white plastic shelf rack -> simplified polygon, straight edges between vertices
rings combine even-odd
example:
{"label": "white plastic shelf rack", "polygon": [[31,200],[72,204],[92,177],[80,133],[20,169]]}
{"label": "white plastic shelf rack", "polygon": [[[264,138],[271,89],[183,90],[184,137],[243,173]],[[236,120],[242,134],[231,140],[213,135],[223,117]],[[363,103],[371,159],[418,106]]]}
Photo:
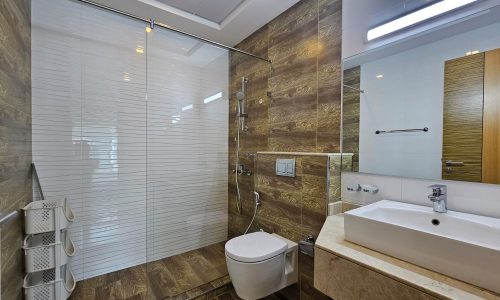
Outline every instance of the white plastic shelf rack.
{"label": "white plastic shelf rack", "polygon": [[72,256],[75,254],[75,247],[68,233],[64,234],[64,242],[56,242],[55,238],[56,234],[53,232],[39,234],[26,236],[23,243],[23,247],[25,256],[25,264],[26,272],[32,273],[62,266],[67,264]]}
{"label": "white plastic shelf rack", "polygon": [[76,216],[69,206],[66,199],[63,200],[44,200],[31,202],[23,208],[25,216],[25,232],[27,235],[24,240],[23,247],[25,258],[26,275],[24,281],[25,299],[30,300],[60,300],[69,298],[76,285],[74,277],[69,267],[69,263],[72,257],[75,253],[75,248],[73,243],[67,230]]}
{"label": "white plastic shelf rack", "polygon": [[67,203],[67,199],[62,200],[50,200],[34,201],[30,203],[23,208],[25,215],[25,234],[35,234],[62,230],[68,228],[75,218],[74,213]]}
{"label": "white plastic shelf rack", "polygon": [[27,274],[24,279],[23,287],[25,291],[25,298],[29,300],[40,300],[63,299],[67,299],[75,289],[76,283],[74,276],[69,267],[63,267],[61,268],[56,268]]}

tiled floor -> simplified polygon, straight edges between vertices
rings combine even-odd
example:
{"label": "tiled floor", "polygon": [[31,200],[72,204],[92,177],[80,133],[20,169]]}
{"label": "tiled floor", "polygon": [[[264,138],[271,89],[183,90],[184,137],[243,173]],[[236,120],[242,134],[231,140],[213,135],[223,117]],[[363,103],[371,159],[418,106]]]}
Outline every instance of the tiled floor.
{"label": "tiled floor", "polygon": [[[225,261],[224,242],[212,245],[154,262],[129,268],[78,282],[71,299],[75,300],[114,299],[190,299],[229,284],[230,281]],[[226,299],[239,299],[237,298],[222,298]]]}
{"label": "tiled floor", "polygon": [[[241,300],[243,299],[239,298],[233,288],[230,288],[228,291],[213,298],[210,299],[217,300]],[[264,300],[276,300],[283,299],[274,294],[271,295],[261,299]]]}

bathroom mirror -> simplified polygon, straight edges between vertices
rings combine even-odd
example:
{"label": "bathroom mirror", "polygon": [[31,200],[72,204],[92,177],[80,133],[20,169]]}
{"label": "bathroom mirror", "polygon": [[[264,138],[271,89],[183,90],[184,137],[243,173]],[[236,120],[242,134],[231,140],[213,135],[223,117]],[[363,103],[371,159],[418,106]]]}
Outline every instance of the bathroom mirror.
{"label": "bathroom mirror", "polygon": [[375,174],[426,179],[441,179],[500,184],[500,6],[494,6],[487,10],[455,20],[436,29],[424,31],[415,38],[408,38],[356,54],[344,59],[343,116],[343,170]]}

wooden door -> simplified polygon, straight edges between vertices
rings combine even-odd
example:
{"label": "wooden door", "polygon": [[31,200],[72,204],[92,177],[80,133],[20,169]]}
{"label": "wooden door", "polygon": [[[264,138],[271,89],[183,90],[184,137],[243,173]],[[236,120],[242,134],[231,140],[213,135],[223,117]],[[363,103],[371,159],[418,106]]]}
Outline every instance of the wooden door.
{"label": "wooden door", "polygon": [[[483,112],[483,98],[485,53],[480,53],[463,57],[445,62],[444,116],[443,121],[443,140],[442,175],[443,179],[482,182]],[[446,162],[451,162],[448,166]]]}
{"label": "wooden door", "polygon": [[482,172],[482,181],[485,183],[491,183],[500,184],[500,97],[500,49],[485,52],[484,105],[483,132],[483,149]]}

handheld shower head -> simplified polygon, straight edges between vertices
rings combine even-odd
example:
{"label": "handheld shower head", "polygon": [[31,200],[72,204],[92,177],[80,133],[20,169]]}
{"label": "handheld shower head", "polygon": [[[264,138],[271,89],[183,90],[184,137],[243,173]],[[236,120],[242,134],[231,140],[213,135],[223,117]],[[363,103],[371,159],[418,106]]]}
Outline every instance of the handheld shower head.
{"label": "handheld shower head", "polygon": [[241,117],[245,118],[248,117],[246,109],[246,96],[243,88],[242,90],[237,92],[236,95],[236,97],[238,101],[238,116]]}
{"label": "handheld shower head", "polygon": [[242,91],[238,91],[236,94],[237,100],[240,101],[244,101],[246,97],[244,92]]}
{"label": "handheld shower head", "polygon": [[255,200],[255,203],[253,216],[249,224],[244,233],[245,234],[247,234],[256,217],[258,208],[262,205],[262,203],[260,199],[260,195],[257,191],[253,191],[254,196]]}

